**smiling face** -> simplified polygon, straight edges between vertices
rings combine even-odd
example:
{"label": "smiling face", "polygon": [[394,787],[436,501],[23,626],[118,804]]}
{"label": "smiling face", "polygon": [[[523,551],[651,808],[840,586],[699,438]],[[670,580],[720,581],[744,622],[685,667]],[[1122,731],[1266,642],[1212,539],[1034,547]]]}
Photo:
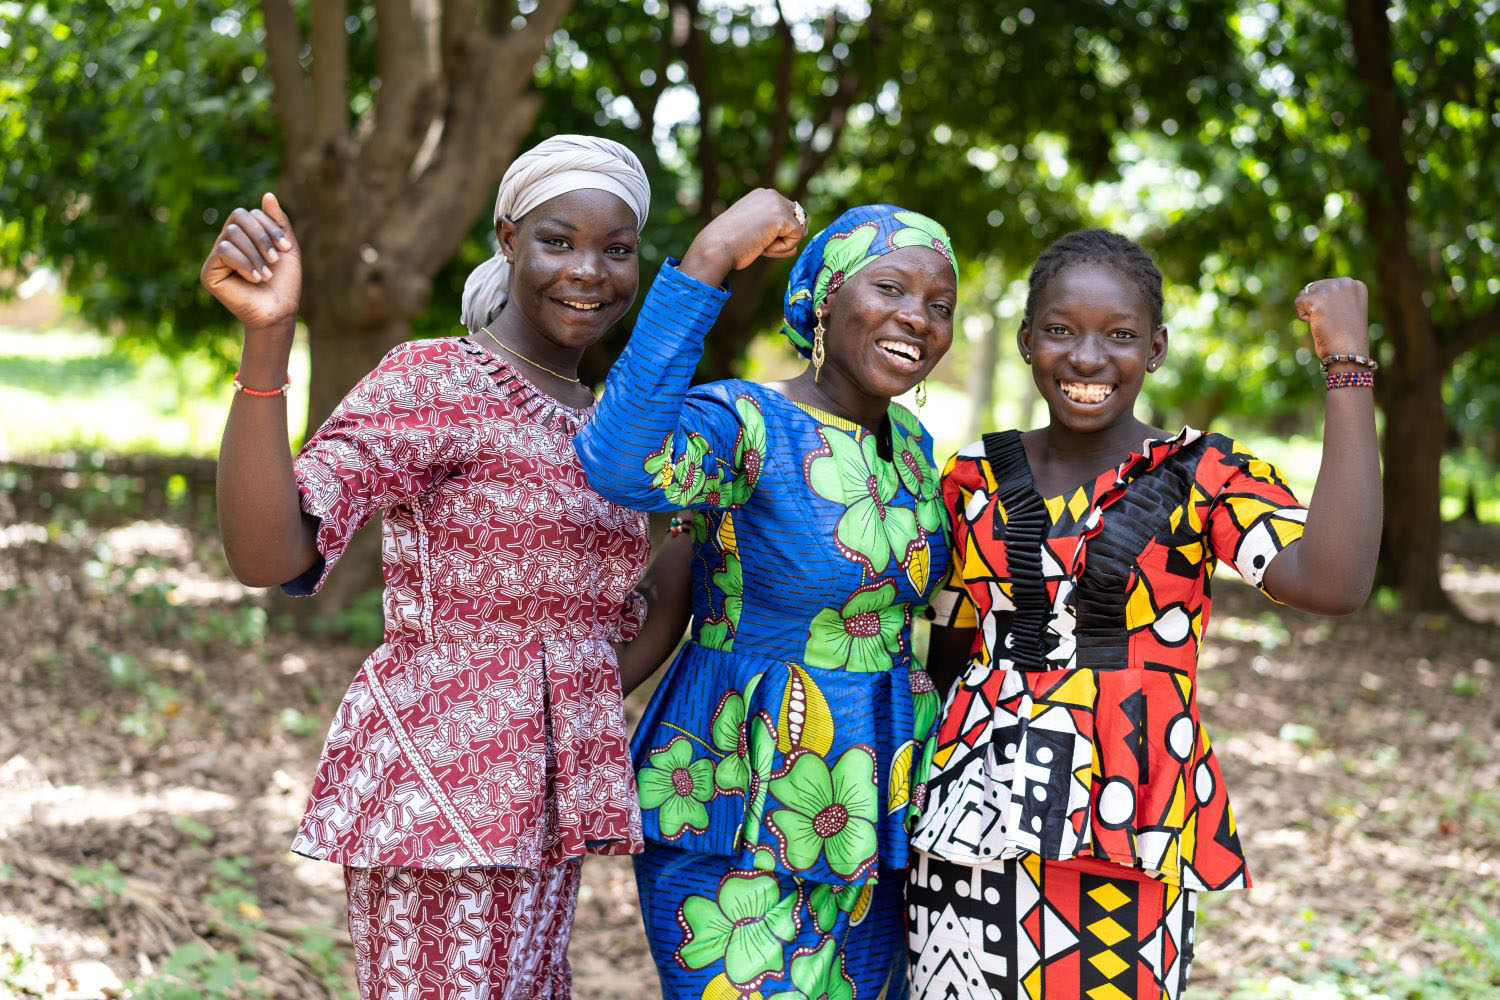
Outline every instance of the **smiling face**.
{"label": "smiling face", "polygon": [[1147,371],[1160,365],[1167,347],[1166,327],[1154,325],[1151,310],[1139,287],[1118,269],[1108,264],[1078,263],[1064,268],[1052,277],[1034,303],[1031,319],[1023,324],[1017,338],[1023,356],[1029,356],[1034,380],[1048,405],[1053,421],[1075,432],[1099,432],[1133,418],[1133,409]]}
{"label": "smiling face", "polygon": [[825,377],[831,374],[842,378],[866,396],[888,399],[905,393],[928,375],[952,344],[956,284],[954,267],[944,255],[924,247],[907,247],[887,253],[856,272],[829,297],[825,306],[826,350]]}
{"label": "smiling face", "polygon": [[636,294],[639,282],[636,220],[632,209],[615,194],[595,189],[579,189],[547,200],[516,221],[504,219],[496,226],[501,245],[512,261],[511,288],[505,311],[517,310],[528,326],[563,349],[582,349],[600,339],[628,310]]}

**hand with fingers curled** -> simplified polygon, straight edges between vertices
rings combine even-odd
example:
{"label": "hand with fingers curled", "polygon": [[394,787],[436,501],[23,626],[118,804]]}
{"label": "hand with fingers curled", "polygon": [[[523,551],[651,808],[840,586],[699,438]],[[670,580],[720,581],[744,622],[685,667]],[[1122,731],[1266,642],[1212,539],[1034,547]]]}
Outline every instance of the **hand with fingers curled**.
{"label": "hand with fingers curled", "polygon": [[807,219],[799,204],[768,188],[758,188],[742,197],[708,224],[697,236],[682,259],[681,271],[707,284],[718,286],[731,271],[745,268],[761,257],[780,259],[793,256],[807,233]]}
{"label": "hand with fingers curled", "polygon": [[1368,355],[1370,348],[1368,329],[1368,289],[1362,281],[1347,277],[1314,280],[1306,284],[1294,302],[1298,318],[1309,324],[1316,354],[1322,359],[1334,355]]}
{"label": "hand with fingers curled", "polygon": [[258,330],[282,329],[289,332],[295,321],[300,298],[302,275],[300,251],[289,220],[273,193],[266,192],[259,208],[236,207],[229,215],[201,269],[200,279],[205,288],[244,324],[248,333]]}

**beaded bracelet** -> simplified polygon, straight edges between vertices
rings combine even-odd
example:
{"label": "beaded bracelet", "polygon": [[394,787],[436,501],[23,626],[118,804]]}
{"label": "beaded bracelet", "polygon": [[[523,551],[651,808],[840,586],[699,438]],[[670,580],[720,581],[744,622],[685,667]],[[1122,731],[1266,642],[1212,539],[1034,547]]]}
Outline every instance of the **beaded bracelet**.
{"label": "beaded bracelet", "polygon": [[685,529],[685,522],[679,517],[675,515],[670,518],[668,532],[672,537],[676,537],[682,534]]}
{"label": "beaded bracelet", "polygon": [[1360,371],[1350,372],[1340,372],[1328,373],[1325,378],[1326,389],[1331,390],[1342,388],[1374,388],[1374,376],[1373,371]]}
{"label": "beaded bracelet", "polygon": [[239,371],[237,372],[232,383],[235,392],[254,397],[263,397],[286,396],[291,386],[289,374],[285,377],[283,386],[275,390],[257,390],[248,388],[241,383]]}
{"label": "beaded bracelet", "polygon": [[1371,357],[1355,354],[1336,353],[1320,358],[1320,367],[1324,374],[1328,373],[1331,365],[1340,362],[1346,362],[1362,366],[1373,372],[1379,370],[1379,363]]}

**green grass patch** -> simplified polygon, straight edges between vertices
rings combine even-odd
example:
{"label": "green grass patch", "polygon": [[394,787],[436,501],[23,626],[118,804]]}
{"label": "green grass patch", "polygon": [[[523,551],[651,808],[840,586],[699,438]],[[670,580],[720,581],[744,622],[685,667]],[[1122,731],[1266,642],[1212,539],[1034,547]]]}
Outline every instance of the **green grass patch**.
{"label": "green grass patch", "polygon": [[[25,458],[63,451],[94,451],[211,457],[216,453],[233,393],[220,365],[205,355],[175,357],[123,349],[108,337],[93,332],[59,329],[36,331],[0,327],[0,409],[8,415],[0,425],[0,457]],[[301,337],[291,362],[293,390],[288,401],[291,438],[300,440],[305,413],[308,358]]]}

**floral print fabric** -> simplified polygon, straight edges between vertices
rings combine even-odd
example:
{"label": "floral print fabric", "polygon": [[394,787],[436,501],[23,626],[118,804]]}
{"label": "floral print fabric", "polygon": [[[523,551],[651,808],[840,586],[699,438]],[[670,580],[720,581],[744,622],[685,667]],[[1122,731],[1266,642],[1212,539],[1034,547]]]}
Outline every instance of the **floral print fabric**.
{"label": "floral print fabric", "polygon": [[723,859],[651,845],[636,860],[638,884],[649,944],[662,978],[663,995],[671,998],[825,1000],[900,1000],[907,995],[907,970],[902,913],[902,871],[885,871],[860,886],[837,886],[754,869],[724,869]]}
{"label": "floral print fabric", "polygon": [[[908,814],[922,796],[911,784],[937,711],[931,680],[911,662],[910,622],[947,566],[946,520],[927,530],[917,509],[938,496],[929,438],[912,416],[893,404],[881,436],[799,405],[763,386],[734,379],[689,389],[707,322],[672,320],[716,311],[723,294],[683,277],[668,265],[642,308],[642,321],[609,379],[604,400],[575,443],[593,487],[617,502],[653,510],[694,509],[693,638],[666,674],[637,728],[633,746],[648,844],[711,860],[717,872],[767,873],[753,884],[807,897],[819,885],[857,887],[906,864]],[[684,898],[664,898],[672,889],[642,881],[654,912],[672,915],[647,924],[658,957],[699,954],[677,917]],[[781,942],[788,977],[792,952],[815,943],[792,947],[788,923],[777,917],[755,939]],[[738,887],[717,904],[726,918],[750,893]],[[684,918],[719,927],[696,902]],[[745,987],[748,974],[737,965],[732,983]],[[806,960],[798,975],[812,982]]]}
{"label": "floral print fabric", "polygon": [[783,332],[801,355],[810,357],[819,307],[844,281],[881,256],[904,247],[927,247],[939,253],[957,268],[951,241],[944,227],[926,216],[890,205],[879,204],[854,207],[838,217],[832,224],[809,240],[794,263],[785,297]]}

